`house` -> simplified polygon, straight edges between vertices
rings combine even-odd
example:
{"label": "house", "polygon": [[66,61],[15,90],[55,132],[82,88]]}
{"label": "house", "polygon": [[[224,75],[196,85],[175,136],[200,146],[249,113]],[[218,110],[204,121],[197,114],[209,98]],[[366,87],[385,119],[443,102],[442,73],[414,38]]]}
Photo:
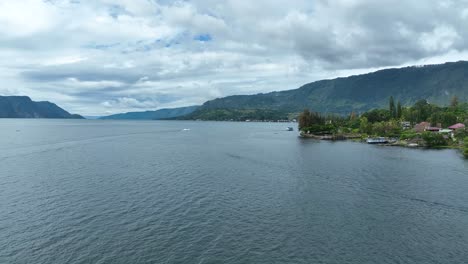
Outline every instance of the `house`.
{"label": "house", "polygon": [[450,129],[443,129],[439,130],[439,133],[444,134],[451,134],[452,132],[452,130]]}
{"label": "house", "polygon": [[407,121],[402,121],[401,124],[402,129],[405,130],[410,129],[411,127],[411,123]]}
{"label": "house", "polygon": [[426,129],[426,128],[430,127],[431,124],[428,122],[422,122],[418,124],[416,124],[414,128],[415,132],[420,133],[424,132]]}
{"label": "house", "polygon": [[433,132],[440,132],[441,128],[439,127],[426,127],[424,131]]}
{"label": "house", "polygon": [[460,129],[464,129],[465,127],[465,125],[461,123],[457,123],[457,124],[450,126],[449,129],[451,129],[453,131]]}
{"label": "house", "polygon": [[443,129],[439,130],[439,133],[443,135],[445,139],[452,138],[453,140],[454,136],[454,132],[450,129]]}

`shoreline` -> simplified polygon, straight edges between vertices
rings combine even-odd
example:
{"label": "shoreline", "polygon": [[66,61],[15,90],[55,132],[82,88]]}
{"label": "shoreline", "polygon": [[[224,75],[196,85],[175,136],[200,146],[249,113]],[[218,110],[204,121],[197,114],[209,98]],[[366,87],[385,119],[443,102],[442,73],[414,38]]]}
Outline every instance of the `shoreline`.
{"label": "shoreline", "polygon": [[401,140],[397,140],[397,141],[393,143],[371,144],[367,143],[365,139],[360,135],[355,134],[331,135],[318,135],[312,134],[300,133],[298,137],[304,139],[311,139],[329,141],[351,141],[368,144],[369,145],[375,145],[389,147],[399,147],[417,149],[448,149],[461,150],[464,148],[461,146],[454,146],[450,145],[444,146],[438,146],[416,145],[410,145],[410,143]]}

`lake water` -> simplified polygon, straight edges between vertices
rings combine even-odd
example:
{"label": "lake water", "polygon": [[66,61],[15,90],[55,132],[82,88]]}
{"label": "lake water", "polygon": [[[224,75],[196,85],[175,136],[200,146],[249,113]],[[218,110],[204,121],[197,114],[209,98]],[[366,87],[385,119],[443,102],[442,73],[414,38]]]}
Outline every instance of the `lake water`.
{"label": "lake water", "polygon": [[290,263],[466,263],[468,259],[468,162],[455,150],[422,150],[374,146],[351,142],[325,142],[298,139],[297,132],[284,131],[289,124],[162,121],[149,122],[65,120],[0,120],[0,263]]}

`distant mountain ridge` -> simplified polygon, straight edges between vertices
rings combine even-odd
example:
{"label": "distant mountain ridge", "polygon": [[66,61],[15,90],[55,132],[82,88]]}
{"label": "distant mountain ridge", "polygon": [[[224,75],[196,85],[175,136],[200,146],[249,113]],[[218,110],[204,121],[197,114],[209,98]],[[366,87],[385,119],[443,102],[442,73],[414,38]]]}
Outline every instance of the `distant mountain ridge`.
{"label": "distant mountain ridge", "polygon": [[162,109],[153,111],[137,112],[131,112],[101,117],[98,119],[117,120],[155,120],[170,119],[188,115],[194,112],[200,106],[190,106],[186,107],[174,108]]}
{"label": "distant mountain ridge", "polygon": [[83,119],[83,116],[71,114],[53,103],[46,101],[38,102],[32,101],[29,97],[25,96],[0,96],[0,118],[54,118],[77,119]]}
{"label": "distant mountain ridge", "polygon": [[[319,112],[326,113],[348,114],[352,111],[363,112],[372,109],[386,106],[390,95],[405,105],[409,105],[421,99],[425,99],[432,103],[447,105],[452,96],[456,95],[460,101],[468,101],[468,62],[464,61],[443,64],[389,69],[378,71],[371,73],[329,80],[323,80],[310,83],[297,89],[270,93],[251,95],[238,95],[215,99],[205,103],[196,111],[185,118],[190,119],[205,119],[209,120],[237,118],[239,112],[244,113],[243,118],[261,118],[266,113],[282,113],[280,117],[297,113],[306,108]],[[217,118],[221,112],[223,118]],[[251,116],[244,114],[248,111]]]}

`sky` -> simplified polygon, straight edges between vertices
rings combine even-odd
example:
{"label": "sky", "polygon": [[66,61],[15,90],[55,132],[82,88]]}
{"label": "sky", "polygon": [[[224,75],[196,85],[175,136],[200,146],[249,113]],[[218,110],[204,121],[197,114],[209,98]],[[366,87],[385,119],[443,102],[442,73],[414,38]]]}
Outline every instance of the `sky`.
{"label": "sky", "polygon": [[215,98],[236,94],[249,94],[294,89],[312,81],[364,73],[391,67],[441,63],[449,61],[468,60],[468,0],[378,0],[197,0],[187,1],[151,0],[0,0],[0,95],[26,95],[37,101],[49,100],[71,112],[88,116],[196,105]]}

